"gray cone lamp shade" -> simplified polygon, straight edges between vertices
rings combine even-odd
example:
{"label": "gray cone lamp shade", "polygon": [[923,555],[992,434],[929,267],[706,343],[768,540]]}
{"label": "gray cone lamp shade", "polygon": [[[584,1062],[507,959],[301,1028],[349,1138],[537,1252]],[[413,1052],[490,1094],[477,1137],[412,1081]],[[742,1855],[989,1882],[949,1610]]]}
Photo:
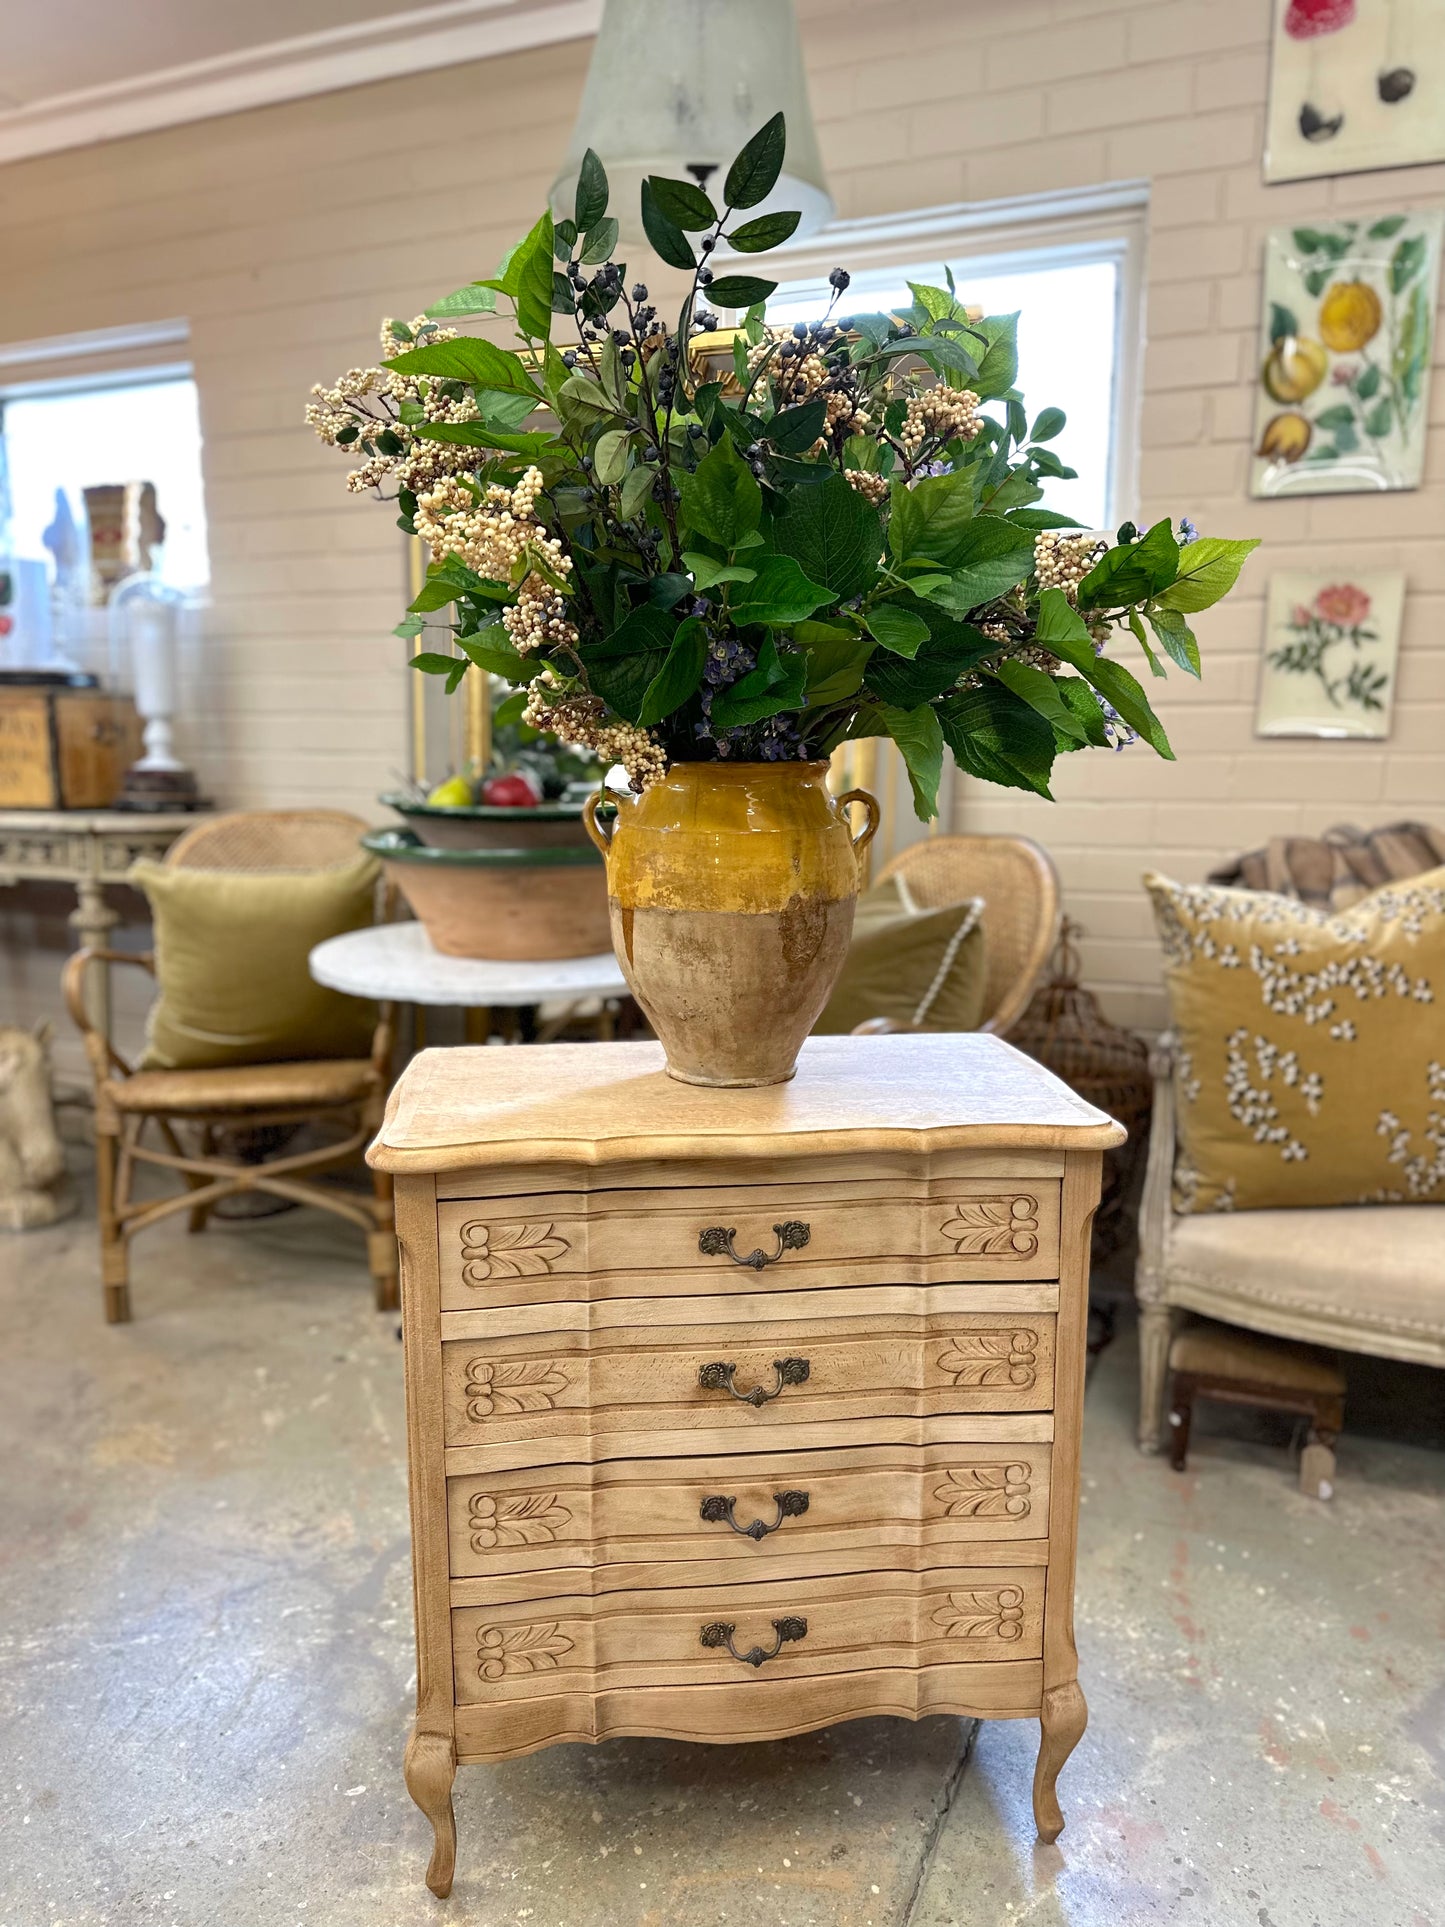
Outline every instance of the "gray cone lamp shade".
{"label": "gray cone lamp shade", "polygon": [[689,180],[708,167],[718,171],[704,184],[716,195],[727,166],[749,137],[778,110],[787,116],[787,152],[783,173],[768,200],[748,211],[748,219],[775,208],[801,211],[798,235],[810,234],[830,220],[835,207],[826,185],[808,95],[793,0],[607,0],[569,149],[550,196],[555,219],[571,218],[581,158],[590,145],[607,169],[611,188],[609,211],[619,220],[622,237],[635,245],[644,241],[639,212],[641,182],[649,173]]}

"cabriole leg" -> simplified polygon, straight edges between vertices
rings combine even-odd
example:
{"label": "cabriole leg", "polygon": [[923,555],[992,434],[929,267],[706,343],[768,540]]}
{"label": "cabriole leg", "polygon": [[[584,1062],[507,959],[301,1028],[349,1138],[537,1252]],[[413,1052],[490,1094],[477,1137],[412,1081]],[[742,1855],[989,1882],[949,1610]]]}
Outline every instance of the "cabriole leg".
{"label": "cabriole leg", "polygon": [[454,1877],[456,1834],[451,1794],[455,1773],[455,1748],[451,1736],[414,1730],[406,1749],[404,1767],[405,1780],[410,1796],[432,1825],[436,1839],[426,1874],[426,1884],[437,1897],[446,1898],[450,1893]]}
{"label": "cabriole leg", "polygon": [[1173,1322],[1170,1306],[1160,1303],[1147,1303],[1141,1306],[1139,1335],[1140,1355],[1140,1406],[1138,1439],[1141,1450],[1152,1452],[1160,1450],[1166,1375]]}
{"label": "cabriole leg", "polygon": [[1040,1716],[1041,1738],[1033,1786],[1033,1806],[1039,1838],[1046,1844],[1054,1843],[1063,1829],[1064,1821],[1057,1799],[1056,1786],[1058,1774],[1083,1735],[1087,1720],[1087,1706],[1081,1689],[1076,1679],[1045,1690]]}

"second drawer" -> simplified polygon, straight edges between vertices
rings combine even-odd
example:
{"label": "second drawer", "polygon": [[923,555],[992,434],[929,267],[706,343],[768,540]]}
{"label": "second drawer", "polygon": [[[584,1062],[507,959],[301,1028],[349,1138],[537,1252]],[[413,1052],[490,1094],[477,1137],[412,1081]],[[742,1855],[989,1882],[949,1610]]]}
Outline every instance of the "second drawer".
{"label": "second drawer", "polygon": [[580,1435],[594,1438],[646,1429],[777,1434],[801,1420],[927,1416],[946,1413],[1048,1411],[1053,1403],[1055,1318],[1050,1314],[947,1313],[899,1312],[708,1325],[625,1325],[479,1338],[458,1337],[443,1344],[446,1441],[451,1447]]}
{"label": "second drawer", "polygon": [[922,1448],[874,1446],[732,1454],[678,1461],[627,1460],[452,1477],[448,1482],[450,1569],[455,1577],[484,1577],[565,1567],[715,1560],[738,1566],[740,1576],[784,1559],[889,1546],[946,1555],[946,1547],[1043,1539],[1048,1534],[1050,1445],[1036,1442],[950,1443]]}

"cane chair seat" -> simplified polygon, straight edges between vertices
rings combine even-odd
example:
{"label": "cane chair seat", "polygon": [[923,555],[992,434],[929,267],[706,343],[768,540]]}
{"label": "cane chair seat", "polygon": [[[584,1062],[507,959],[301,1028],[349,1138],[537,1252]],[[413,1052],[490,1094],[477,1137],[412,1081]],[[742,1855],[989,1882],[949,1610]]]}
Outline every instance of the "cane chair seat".
{"label": "cane chair seat", "polygon": [[111,1100],[118,1111],[145,1115],[226,1113],[239,1114],[248,1111],[312,1110],[360,1102],[383,1089],[383,1080],[369,1061],[336,1059],[201,1069],[140,1071],[111,1084]]}

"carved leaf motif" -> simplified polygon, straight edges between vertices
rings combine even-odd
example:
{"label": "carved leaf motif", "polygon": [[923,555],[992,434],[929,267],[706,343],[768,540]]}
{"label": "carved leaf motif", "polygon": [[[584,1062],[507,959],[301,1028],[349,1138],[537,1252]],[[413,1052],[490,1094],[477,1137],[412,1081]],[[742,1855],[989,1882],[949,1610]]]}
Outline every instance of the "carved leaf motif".
{"label": "carved leaf motif", "polygon": [[570,1251],[569,1241],[556,1235],[553,1224],[514,1224],[492,1227],[482,1221],[472,1221],[461,1227],[463,1282],[477,1287],[493,1277],[537,1276],[550,1274],[553,1263]]}
{"label": "carved leaf motif", "polygon": [[1032,1387],[1036,1376],[1036,1333],[1025,1328],[1011,1331],[983,1331],[957,1334],[939,1355],[938,1366],[959,1388],[974,1389],[1007,1385],[1021,1389]]}
{"label": "carved leaf motif", "polygon": [[1017,1640],[1022,1634],[1023,1593],[1018,1587],[1008,1587],[949,1594],[947,1604],[933,1612],[932,1622],[942,1628],[945,1636],[972,1639],[998,1638],[1007,1641]]}
{"label": "carved leaf motif", "polygon": [[942,1235],[950,1241],[957,1255],[982,1255],[1025,1258],[1033,1256],[1038,1249],[1038,1203],[1036,1198],[1026,1195],[967,1197],[956,1204],[954,1216],[942,1223]]}
{"label": "carved leaf motif", "polygon": [[481,1679],[489,1681],[499,1679],[510,1673],[532,1673],[555,1669],[562,1657],[574,1649],[574,1642],[560,1632],[557,1622],[504,1627],[483,1626],[478,1633],[478,1671]]}
{"label": "carved leaf motif", "polygon": [[469,1361],[466,1387],[468,1416],[476,1422],[499,1413],[536,1412],[551,1411],[557,1396],[568,1387],[569,1380],[566,1370],[554,1361],[499,1361],[477,1358]]}
{"label": "carved leaf motif", "polygon": [[559,1532],[571,1522],[572,1512],[558,1503],[556,1493],[513,1495],[498,1499],[488,1493],[476,1492],[471,1496],[469,1507],[472,1550],[479,1553],[499,1546],[545,1544],[553,1542]]}
{"label": "carved leaf motif", "polygon": [[1030,1468],[1023,1464],[981,1464],[954,1469],[948,1474],[944,1483],[935,1488],[934,1497],[942,1503],[946,1517],[1026,1517],[1030,1510]]}

